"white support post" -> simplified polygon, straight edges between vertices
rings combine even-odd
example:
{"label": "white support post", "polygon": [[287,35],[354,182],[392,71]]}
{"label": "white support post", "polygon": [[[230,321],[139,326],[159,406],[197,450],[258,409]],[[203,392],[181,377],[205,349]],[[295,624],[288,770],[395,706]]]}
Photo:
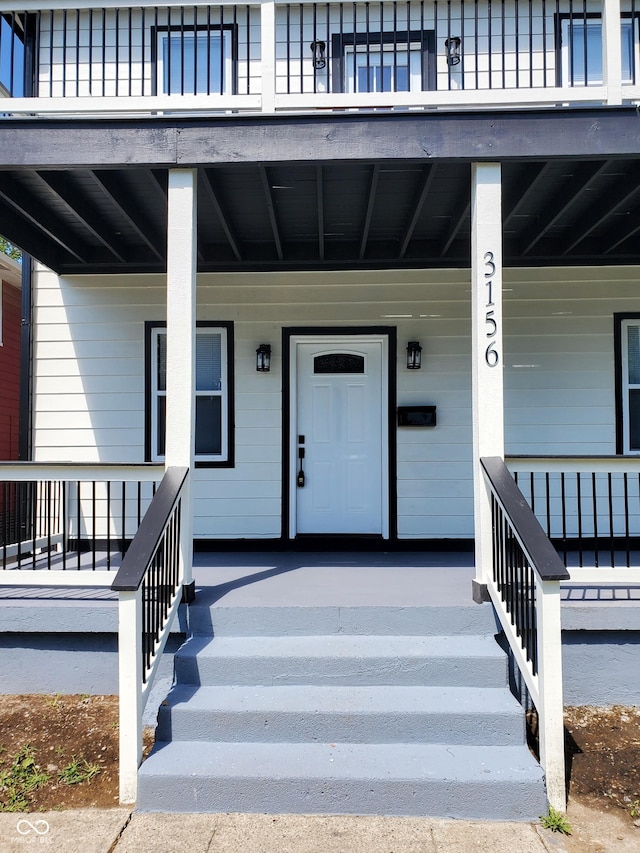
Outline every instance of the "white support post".
{"label": "white support post", "polygon": [[[174,169],[169,171],[168,196],[167,275],[167,344],[166,433],[165,466],[185,466],[193,470],[195,446],[195,365],[197,242],[196,169]],[[188,587],[192,581],[193,521],[191,487],[191,474],[183,485],[180,554],[180,569],[183,584]]]}
{"label": "white support post", "polygon": [[474,585],[474,598],[480,600],[490,572],[492,553],[491,511],[489,494],[480,464],[480,458],[484,456],[504,457],[502,309],[502,226],[501,203],[501,168],[499,163],[472,163],[472,252],[471,281],[472,303],[472,397],[474,508],[476,573]]}
{"label": "white support post", "polygon": [[261,7],[261,45],[262,113],[275,113],[276,77],[276,12],[274,0],[263,0]]}
{"label": "white support post", "polygon": [[538,582],[536,593],[537,632],[538,638],[538,709],[540,761],[545,773],[547,796],[550,806],[561,812],[566,811],[566,794],[564,740],[561,617],[560,583],[556,581]]}
{"label": "white support post", "polygon": [[119,664],[119,795],[120,803],[127,804],[135,803],[137,798],[137,775],[142,756],[142,664],[141,647],[142,625],[142,595],[140,589],[133,592],[119,592],[118,660]]}
{"label": "white support post", "polygon": [[602,21],[602,36],[603,82],[607,91],[607,105],[622,105],[622,58],[621,35],[621,15],[620,0],[603,0]]}

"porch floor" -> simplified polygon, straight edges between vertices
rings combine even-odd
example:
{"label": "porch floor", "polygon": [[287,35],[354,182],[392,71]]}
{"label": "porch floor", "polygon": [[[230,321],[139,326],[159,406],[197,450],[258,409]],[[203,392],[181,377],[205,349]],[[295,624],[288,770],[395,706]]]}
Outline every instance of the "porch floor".
{"label": "porch floor", "polygon": [[301,553],[290,552],[210,553],[195,554],[193,571],[199,603],[218,603],[227,607],[266,606],[349,606],[465,605],[472,604],[473,554],[460,552],[361,553],[357,552]]}

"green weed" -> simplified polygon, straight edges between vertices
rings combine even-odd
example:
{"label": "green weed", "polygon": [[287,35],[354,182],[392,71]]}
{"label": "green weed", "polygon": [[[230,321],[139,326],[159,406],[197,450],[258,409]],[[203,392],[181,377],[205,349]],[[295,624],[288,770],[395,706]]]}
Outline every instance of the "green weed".
{"label": "green weed", "polygon": [[548,814],[539,817],[543,827],[552,831],[561,833],[565,835],[572,835],[572,828],[565,814],[558,811],[551,806],[549,806]]}
{"label": "green weed", "polygon": [[95,763],[90,763],[85,759],[79,759],[74,756],[71,762],[58,772],[58,777],[61,782],[68,785],[77,784],[83,782],[90,783],[93,778],[100,772],[100,766]]}

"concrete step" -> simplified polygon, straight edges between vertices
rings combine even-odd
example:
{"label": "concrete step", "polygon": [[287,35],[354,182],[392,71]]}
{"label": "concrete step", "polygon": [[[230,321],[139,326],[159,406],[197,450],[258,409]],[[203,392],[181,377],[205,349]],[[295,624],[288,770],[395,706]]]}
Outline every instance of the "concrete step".
{"label": "concrete step", "polygon": [[320,636],[270,637],[192,637],[184,643],[175,658],[176,678],[179,683],[213,685],[218,684],[275,685],[318,684],[383,685],[504,686],[507,678],[507,659],[492,636],[465,635],[457,636],[409,636],[332,634]]}
{"label": "concrete step", "polygon": [[526,749],[514,747],[410,744],[184,742],[159,743],[140,769],[137,810],[168,812],[235,812],[415,815],[495,820],[534,820],[547,809],[541,770]]}
{"label": "concrete step", "polygon": [[260,606],[222,606],[208,600],[203,592],[188,609],[188,631],[193,634],[223,636],[307,636],[312,634],[421,635],[437,636],[494,634],[499,630],[491,604],[454,606]]}
{"label": "concrete step", "polygon": [[373,686],[223,686],[194,688],[190,685],[176,685],[160,708],[156,738],[162,741],[176,740],[191,741],[236,740],[242,742],[268,742],[437,743],[480,745],[525,744],[524,714],[508,688]]}

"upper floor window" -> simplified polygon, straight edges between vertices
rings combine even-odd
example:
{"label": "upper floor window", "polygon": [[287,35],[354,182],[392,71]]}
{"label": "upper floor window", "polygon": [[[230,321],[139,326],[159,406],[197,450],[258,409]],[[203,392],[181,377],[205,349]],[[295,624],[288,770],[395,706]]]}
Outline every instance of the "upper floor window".
{"label": "upper floor window", "polygon": [[616,354],[617,410],[617,453],[640,453],[640,318],[637,314],[632,318],[623,318],[618,315],[616,319]]}
{"label": "upper floor window", "polygon": [[231,27],[211,28],[172,28],[168,30],[157,30],[157,91],[166,94],[229,94],[233,92],[233,32]]}
{"label": "upper floor window", "polygon": [[336,34],[332,38],[332,68],[333,90],[351,93],[374,92],[398,92],[421,91],[431,88],[435,70],[435,35],[432,31]]}
{"label": "upper floor window", "polygon": [[[574,85],[603,85],[603,65],[602,22],[600,17],[587,18],[583,16],[579,18],[573,17],[563,18],[561,30],[562,48],[562,79],[565,84]],[[632,83],[635,78],[636,59],[638,52],[638,21],[634,18],[628,18],[621,21],[621,41],[622,79],[624,83]]]}
{"label": "upper floor window", "polygon": [[23,80],[24,76],[24,52],[23,33],[20,19],[14,14],[8,13],[0,18],[0,97],[5,96],[21,97],[24,92]]}
{"label": "upper floor window", "polygon": [[[195,450],[196,462],[231,464],[232,394],[231,380],[232,374],[232,330],[230,325],[199,323],[196,332],[195,396]],[[147,324],[147,436],[148,458],[152,461],[163,461],[165,453],[166,429],[167,357],[167,337],[165,324]]]}

